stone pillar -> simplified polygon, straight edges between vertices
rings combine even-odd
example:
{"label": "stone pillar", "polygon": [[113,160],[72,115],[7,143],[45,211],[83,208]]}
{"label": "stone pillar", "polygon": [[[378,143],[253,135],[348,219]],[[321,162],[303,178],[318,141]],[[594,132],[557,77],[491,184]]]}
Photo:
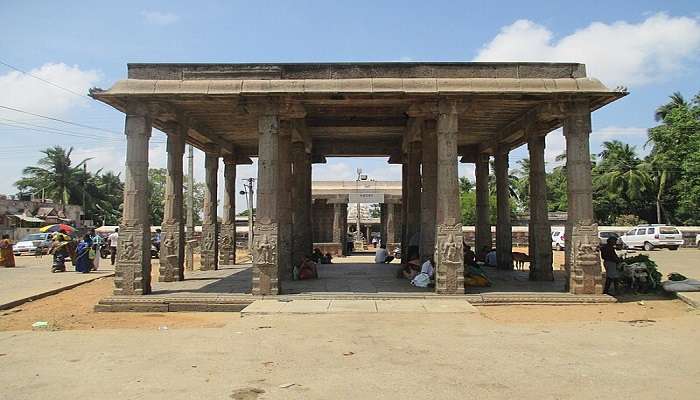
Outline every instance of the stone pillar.
{"label": "stone pillar", "polygon": [[578,294],[602,294],[601,270],[599,255],[596,249],[598,245],[598,228],[594,221],[592,201],[592,185],[589,137],[591,131],[590,108],[588,100],[582,99],[569,103],[567,109],[567,115],[564,121],[564,134],[566,141],[566,152],[568,215],[566,230],[566,240],[568,288],[571,293]]}
{"label": "stone pillar", "polygon": [[387,215],[386,216],[386,235],[385,242],[387,245],[387,249],[389,248],[389,244],[395,245],[396,241],[396,204],[391,203],[387,203],[386,206]]}
{"label": "stone pillar", "polygon": [[167,135],[167,174],[165,188],[165,204],[163,217],[160,256],[159,281],[163,282],[184,281],[184,256],[185,240],[183,204],[183,158],[185,147],[185,136],[187,128],[179,125],[178,131]]}
{"label": "stone pillar", "polygon": [[[406,228],[406,239],[407,246],[405,251],[410,251],[411,247],[411,242],[415,235],[421,233],[421,174],[420,170],[421,154],[421,144],[420,140],[424,122],[422,118],[409,118],[407,137],[409,142],[408,146],[406,168],[406,179],[407,189],[405,205],[406,205],[406,218],[405,222]],[[420,241],[415,245],[418,245],[420,255]]]}
{"label": "stone pillar", "polygon": [[512,229],[510,215],[510,201],[508,164],[508,149],[500,147],[496,150],[495,161],[495,169],[497,192],[497,216],[496,239],[496,250],[498,269],[510,270],[513,268],[512,259]]}
{"label": "stone pillar", "polygon": [[205,192],[203,210],[200,270],[218,270],[218,236],[217,205],[218,201],[217,197],[218,191],[217,184],[219,160],[219,156],[214,149],[209,149],[205,154]]}
{"label": "stone pillar", "polygon": [[278,244],[279,248],[278,261],[279,275],[284,279],[292,280],[292,256],[292,201],[291,184],[292,180],[291,159],[290,154],[291,148],[291,127],[289,121],[282,121],[280,127],[278,145],[278,169],[279,167],[278,184],[276,191],[278,198],[277,202],[278,212]]}
{"label": "stone pillar", "polygon": [[459,196],[459,185],[457,149],[458,115],[456,102],[442,99],[438,104],[437,133],[437,188],[436,213],[436,292],[444,294],[464,294],[464,289],[462,239],[461,208]]}
{"label": "stone pillar", "polygon": [[529,253],[531,257],[530,280],[554,281],[552,264],[553,258],[551,244],[551,229],[548,217],[547,195],[545,165],[544,155],[545,151],[545,136],[532,135],[528,139],[528,145],[530,165],[529,174],[529,204],[530,216],[528,240],[529,244]]}
{"label": "stone pillar", "polygon": [[236,261],[236,223],[235,218],[236,176],[236,172],[237,164],[234,156],[228,156],[224,158],[224,189],[222,222],[219,235],[220,265],[234,265]]}
{"label": "stone pillar", "polygon": [[489,189],[488,185],[489,179],[489,154],[478,153],[476,157],[475,169],[476,181],[476,215],[475,238],[475,247],[474,251],[478,253],[486,246],[490,249],[492,246],[492,238],[490,218],[490,214]]}
{"label": "stone pillar", "polygon": [[422,178],[421,207],[421,236],[420,251],[422,260],[427,259],[434,254],[435,244],[435,226],[436,214],[437,184],[437,146],[435,129],[426,129],[423,131],[422,150],[422,169],[421,174]]}
{"label": "stone pillar", "polygon": [[306,153],[304,142],[293,142],[291,145],[292,169],[292,175],[291,184],[293,211],[292,218],[293,218],[292,259],[293,263],[298,263],[303,255],[310,255],[312,248],[312,234],[311,209],[312,205],[310,187],[310,178],[311,164],[310,155]]}
{"label": "stone pillar", "polygon": [[407,170],[407,165],[405,161],[402,164],[402,204],[400,225],[401,229],[400,232],[401,254],[401,258],[403,263],[408,261],[407,257],[408,257],[407,251],[408,249],[407,226],[407,210],[406,203],[408,195]]}
{"label": "stone pillar", "polygon": [[150,236],[150,224],[147,189],[148,185],[148,144],[153,124],[146,108],[138,104],[127,104],[125,131],[127,145],[125,171],[124,198],[122,220],[120,227],[117,254],[117,262],[115,267],[114,290],[114,295],[142,295],[150,293],[151,289]]}
{"label": "stone pillar", "polygon": [[341,222],[342,226],[341,230],[342,232],[341,241],[343,252],[342,254],[346,256],[349,255],[347,243],[348,239],[348,203],[342,203],[341,212]]}
{"label": "stone pillar", "polygon": [[257,219],[254,231],[252,293],[256,295],[278,295],[279,266],[278,217],[278,196],[277,191],[280,185],[279,178],[280,169],[278,165],[279,149],[279,131],[280,127],[278,109],[271,104],[261,104],[257,114],[258,121],[259,143],[257,209]]}
{"label": "stone pillar", "polygon": [[334,212],[333,217],[332,238],[334,243],[342,243],[343,232],[342,231],[343,227],[342,220],[342,209],[345,204],[339,203],[333,203]]}

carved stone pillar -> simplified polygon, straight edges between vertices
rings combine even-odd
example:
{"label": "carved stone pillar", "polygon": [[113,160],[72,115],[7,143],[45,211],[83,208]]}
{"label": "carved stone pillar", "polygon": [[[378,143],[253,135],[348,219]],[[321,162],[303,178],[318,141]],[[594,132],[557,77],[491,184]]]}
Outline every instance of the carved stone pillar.
{"label": "carved stone pillar", "polygon": [[406,251],[411,251],[412,244],[418,246],[418,251],[420,255],[420,239],[416,244],[415,236],[421,234],[421,174],[420,170],[421,156],[421,138],[424,122],[422,118],[409,118],[407,135],[408,143],[406,162],[406,182],[407,186],[406,201],[406,218],[405,222],[406,228],[406,239],[407,244]]}
{"label": "carved stone pillar", "polygon": [[474,251],[478,253],[485,247],[492,248],[492,238],[490,218],[489,187],[488,189],[489,173],[489,154],[478,153],[476,157],[475,169],[476,181],[476,211],[475,242],[475,247]]}
{"label": "carved stone pillar", "polygon": [[229,156],[224,158],[224,186],[223,209],[222,223],[220,228],[219,241],[220,265],[234,265],[236,261],[236,223],[235,219],[236,175],[236,169],[237,167],[235,157]]}
{"label": "carved stone pillar", "polygon": [[459,187],[457,145],[458,119],[457,104],[453,101],[443,99],[439,101],[438,107],[437,130],[437,190],[438,194],[436,202],[436,253],[435,258],[436,264],[436,292],[446,294],[464,294],[464,288],[462,238],[461,207],[459,196]]}
{"label": "carved stone pillar", "polygon": [[529,208],[530,212],[529,233],[529,253],[531,257],[530,280],[554,281],[552,264],[553,260],[551,244],[551,229],[548,217],[546,179],[544,155],[545,151],[545,137],[532,135],[528,139],[528,145],[530,165],[529,174]]}
{"label": "carved stone pillar", "polygon": [[348,243],[348,203],[342,203],[341,212],[341,222],[342,226],[341,231],[342,232],[341,241],[343,252],[342,254],[346,256],[349,255],[347,241]]}
{"label": "carved stone pillar", "polygon": [[334,215],[333,216],[333,242],[342,244],[343,240],[343,234],[342,211],[343,207],[348,207],[343,203],[334,203],[333,206]]}
{"label": "carved stone pillar", "polygon": [[291,145],[292,169],[292,178],[291,182],[293,213],[293,218],[292,259],[293,263],[298,263],[303,255],[310,255],[312,248],[311,196],[310,185],[311,160],[303,142],[293,142]]}
{"label": "carved stone pillar", "polygon": [[408,191],[407,172],[408,171],[407,164],[404,159],[404,161],[402,164],[402,204],[400,224],[401,229],[400,232],[401,255],[402,262],[407,262],[408,252],[408,242],[409,238],[407,238],[407,209],[406,204],[408,195]]}
{"label": "carved stone pillar", "polygon": [[167,138],[167,174],[165,188],[165,203],[162,227],[160,255],[159,281],[163,282],[184,281],[184,253],[185,241],[183,205],[183,158],[185,146],[185,136],[187,128],[179,125],[177,132],[169,134]]}
{"label": "carved stone pillar", "polygon": [[422,169],[421,174],[422,178],[421,207],[421,238],[420,251],[422,260],[427,259],[434,254],[435,244],[435,225],[436,211],[437,187],[437,146],[435,129],[426,129],[423,131],[422,150]]}
{"label": "carved stone pillar", "polygon": [[396,244],[396,221],[397,215],[396,211],[397,205],[392,203],[386,203],[386,222],[385,220],[386,228],[386,236],[384,240],[387,245],[387,248],[389,248],[389,244],[394,245]]}
{"label": "carved stone pillar", "polygon": [[278,259],[279,275],[285,279],[292,280],[292,274],[292,197],[291,188],[292,176],[290,150],[291,142],[291,126],[289,121],[282,121],[279,133],[278,146],[278,163],[279,173],[278,184],[276,191],[278,198],[277,202],[278,212],[278,244],[279,248]]}
{"label": "carved stone pillar", "polygon": [[153,124],[146,108],[138,104],[129,104],[127,108],[125,130],[127,145],[125,171],[124,198],[122,222],[120,226],[117,254],[117,262],[115,267],[114,290],[114,295],[142,295],[150,293],[151,289],[150,236],[150,224],[147,189],[148,185],[148,144]]}
{"label": "carved stone pillar", "polygon": [[219,161],[219,155],[211,150],[211,152],[205,152],[205,192],[203,208],[202,236],[201,243],[201,270],[218,270],[218,235],[217,212],[217,181]]}
{"label": "carved stone pillar", "polygon": [[589,137],[591,131],[590,108],[588,100],[582,99],[569,103],[567,109],[567,115],[564,121],[564,135],[566,139],[566,152],[568,215],[566,230],[566,240],[568,288],[571,293],[578,294],[598,294],[602,293],[601,269],[599,255],[596,249],[598,243],[598,228],[594,220],[592,201],[592,185]]}
{"label": "carved stone pillar", "polygon": [[278,198],[277,191],[280,185],[279,178],[280,169],[278,164],[279,154],[279,134],[280,124],[278,110],[271,104],[261,104],[257,111],[259,142],[257,209],[257,219],[254,231],[252,292],[256,295],[278,295],[279,268],[278,261],[279,257],[278,226]]}
{"label": "carved stone pillar", "polygon": [[512,228],[510,216],[510,198],[508,168],[508,148],[498,148],[495,157],[495,169],[497,192],[497,216],[496,239],[496,250],[498,269],[510,270],[513,268],[512,259]]}

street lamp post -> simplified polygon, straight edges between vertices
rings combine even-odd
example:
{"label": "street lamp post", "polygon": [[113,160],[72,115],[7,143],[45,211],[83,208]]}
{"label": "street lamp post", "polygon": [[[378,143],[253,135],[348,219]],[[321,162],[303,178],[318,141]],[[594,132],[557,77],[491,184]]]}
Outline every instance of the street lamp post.
{"label": "street lamp post", "polygon": [[242,195],[247,195],[246,198],[248,209],[248,250],[252,253],[253,241],[253,230],[254,226],[253,213],[253,197],[254,193],[253,184],[255,180],[254,178],[243,179],[244,183],[244,190],[238,193]]}

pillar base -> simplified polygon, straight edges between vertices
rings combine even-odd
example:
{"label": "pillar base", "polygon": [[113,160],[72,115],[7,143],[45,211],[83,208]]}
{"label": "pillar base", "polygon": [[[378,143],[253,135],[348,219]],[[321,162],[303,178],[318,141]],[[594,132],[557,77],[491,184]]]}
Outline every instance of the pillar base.
{"label": "pillar base", "polygon": [[571,294],[602,294],[603,290],[601,267],[600,257],[596,250],[599,244],[597,224],[592,223],[588,222],[578,223],[572,227],[570,255],[570,265],[567,265],[568,279],[568,289]]}
{"label": "pillar base", "polygon": [[234,265],[236,261],[236,257],[235,253],[236,249],[236,233],[234,224],[222,224],[219,234],[219,265]]}
{"label": "pillar base", "polygon": [[253,260],[252,279],[252,294],[257,295],[276,295],[280,292],[278,283],[279,279],[278,236],[278,227],[277,223],[273,223],[261,221],[254,228]]}
{"label": "pillar base", "polygon": [[171,224],[162,224],[160,256],[159,282],[171,282],[184,280],[184,240],[181,240],[184,233],[184,227],[182,224],[175,223]]}
{"label": "pillar base", "polygon": [[201,261],[200,270],[218,270],[218,257],[217,253],[218,247],[216,237],[217,239],[217,226],[214,224],[202,224],[202,231],[201,254]]}
{"label": "pillar base", "polygon": [[120,226],[114,282],[115,286],[114,295],[143,295],[151,293],[150,234],[145,226],[138,224],[133,225],[124,225]]}
{"label": "pillar base", "polygon": [[462,225],[459,223],[452,225],[445,225],[441,224],[436,226],[436,253],[434,257],[436,262],[436,292],[440,294],[464,294],[464,275],[462,241]]}

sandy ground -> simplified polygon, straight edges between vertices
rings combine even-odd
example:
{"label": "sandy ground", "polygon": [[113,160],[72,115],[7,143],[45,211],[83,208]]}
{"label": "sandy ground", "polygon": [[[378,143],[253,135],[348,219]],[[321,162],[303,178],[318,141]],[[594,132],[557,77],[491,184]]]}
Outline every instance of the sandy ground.
{"label": "sandy ground", "polygon": [[[695,311],[673,317],[632,320],[653,314],[617,313],[639,304],[621,304],[607,319],[544,323],[538,316],[528,322],[502,322],[476,314],[429,314],[417,318],[412,314],[281,315],[240,317],[233,313],[221,320],[225,326],[205,329],[121,329],[45,332],[17,331],[0,333],[0,397],[14,400],[47,398],[58,399],[92,398],[109,399],[187,399],[198,398],[225,399],[465,399],[597,399],[609,397],[624,399],[695,399],[700,389],[700,343],[697,339],[700,317]],[[537,308],[516,308],[514,312],[537,316]],[[545,309],[559,313],[558,306]],[[125,318],[139,318],[143,316],[121,315]],[[566,307],[574,315],[580,310]]]}

